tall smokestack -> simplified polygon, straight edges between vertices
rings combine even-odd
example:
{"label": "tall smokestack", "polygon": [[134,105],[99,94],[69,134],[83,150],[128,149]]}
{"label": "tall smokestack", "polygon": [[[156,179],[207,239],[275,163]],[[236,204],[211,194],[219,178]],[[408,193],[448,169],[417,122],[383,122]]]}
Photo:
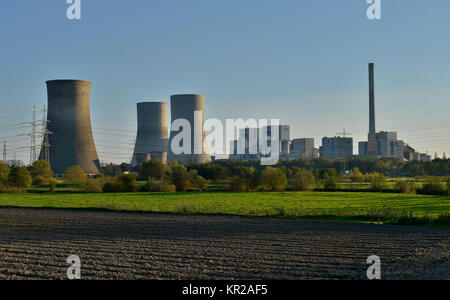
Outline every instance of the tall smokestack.
{"label": "tall smokestack", "polygon": [[62,175],[67,168],[77,165],[81,166],[87,174],[92,175],[100,174],[100,165],[92,133],[90,115],[90,91],[91,83],[87,81],[75,80],[53,80],[47,81],[48,99],[48,129],[51,133],[48,137],[48,141],[50,145],[49,152],[50,164],[55,174]]}
{"label": "tall smokestack", "polygon": [[370,108],[369,125],[369,141],[375,141],[376,139],[376,123],[375,102],[375,88],[374,67],[374,63],[369,63],[369,104]]}

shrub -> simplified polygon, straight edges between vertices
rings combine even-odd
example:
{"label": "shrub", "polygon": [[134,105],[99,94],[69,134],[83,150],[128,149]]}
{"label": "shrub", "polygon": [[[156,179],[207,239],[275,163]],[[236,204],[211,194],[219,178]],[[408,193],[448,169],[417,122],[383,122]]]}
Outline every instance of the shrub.
{"label": "shrub", "polygon": [[264,187],[265,190],[272,191],[283,191],[286,189],[287,185],[287,178],[284,172],[283,172],[279,169],[271,167],[268,167],[263,171],[262,176],[262,183]]}
{"label": "shrub", "polygon": [[326,172],[324,175],[323,185],[326,190],[334,190],[338,189],[338,185],[337,181],[338,181],[338,175],[330,172]]}
{"label": "shrub", "polygon": [[26,168],[22,167],[17,167],[19,168],[14,168],[9,174],[8,178],[9,184],[13,187],[21,189],[26,189],[30,187],[31,187],[32,179],[30,174]]}
{"label": "shrub", "polygon": [[243,192],[247,191],[247,186],[245,180],[239,176],[234,176],[231,180],[229,185],[228,188],[230,191],[237,192]]}
{"label": "shrub", "polygon": [[304,169],[300,169],[293,175],[292,180],[292,189],[296,191],[307,191],[312,190],[316,187],[316,182],[315,177],[313,173],[309,171]]}
{"label": "shrub", "polygon": [[9,186],[0,184],[0,194],[13,194],[24,193],[24,190],[22,189]]}
{"label": "shrub", "polygon": [[170,175],[171,181],[176,187],[177,192],[184,192],[188,191],[191,187],[192,172],[187,171],[186,167],[178,164],[174,164],[171,168],[171,172]]}
{"label": "shrub", "polygon": [[150,178],[148,177],[158,180],[163,176],[166,168],[164,164],[160,161],[156,159],[152,159],[147,162],[144,162],[139,169],[139,178],[144,180]]}
{"label": "shrub", "polygon": [[179,192],[185,192],[191,189],[191,182],[188,180],[182,180],[184,181],[180,181],[175,185],[176,187],[176,191]]}
{"label": "shrub", "polygon": [[80,166],[73,166],[65,170],[64,177],[64,182],[68,184],[73,184],[80,185],[86,182],[87,181],[87,177],[85,173],[83,168]]}
{"label": "shrub", "polygon": [[439,177],[432,177],[428,183],[424,184],[421,190],[420,191],[421,194],[430,195],[443,195],[447,194],[447,190],[443,184],[442,185],[441,181]]}
{"label": "shrub", "polygon": [[448,176],[447,179],[447,190],[450,194],[450,176]]}
{"label": "shrub", "polygon": [[35,161],[32,166],[30,172],[33,179],[40,176],[41,177],[48,180],[50,178],[54,175],[49,163],[46,161],[38,160],[40,161]]}
{"label": "shrub", "polygon": [[0,161],[0,184],[7,185],[8,183],[8,179],[10,171],[10,169],[8,165],[2,161]]}
{"label": "shrub", "polygon": [[176,188],[175,185],[168,183],[162,182],[158,182],[151,180],[149,180],[141,189],[142,192],[164,192],[162,193],[176,192]]}
{"label": "shrub", "polygon": [[434,222],[438,225],[443,225],[450,226],[450,213],[443,213],[439,215]]}
{"label": "shrub", "polygon": [[123,191],[124,189],[124,188],[121,183],[117,179],[113,179],[109,181],[106,181],[103,186],[103,192],[106,193],[119,193]]}
{"label": "shrub", "polygon": [[118,180],[121,184],[123,188],[123,192],[136,192],[138,189],[137,181],[136,179],[136,175],[132,174],[123,174],[118,177]]}
{"label": "shrub", "polygon": [[49,192],[51,193],[55,193],[57,184],[57,180],[53,178],[50,178],[49,181]]}
{"label": "shrub", "polygon": [[378,173],[374,173],[372,174],[371,175],[371,189],[382,192],[381,191],[386,188],[387,184],[387,182],[386,177],[382,174]]}
{"label": "shrub", "polygon": [[84,183],[83,188],[83,192],[90,193],[101,193],[103,190],[103,184],[101,180],[99,179],[89,179]]}
{"label": "shrub", "polygon": [[359,168],[355,167],[357,168],[352,169],[350,172],[349,176],[352,182],[364,182],[365,178],[363,174],[361,173]]}
{"label": "shrub", "polygon": [[413,182],[401,181],[396,184],[396,188],[395,189],[401,193],[406,194],[416,194],[416,186]]}
{"label": "shrub", "polygon": [[209,182],[201,176],[197,175],[193,177],[192,183],[192,187],[200,191],[204,191],[205,190],[208,188]]}
{"label": "shrub", "polygon": [[49,181],[49,179],[47,178],[42,177],[44,176],[39,175],[35,177],[34,178],[32,182],[32,185],[37,186],[48,185]]}

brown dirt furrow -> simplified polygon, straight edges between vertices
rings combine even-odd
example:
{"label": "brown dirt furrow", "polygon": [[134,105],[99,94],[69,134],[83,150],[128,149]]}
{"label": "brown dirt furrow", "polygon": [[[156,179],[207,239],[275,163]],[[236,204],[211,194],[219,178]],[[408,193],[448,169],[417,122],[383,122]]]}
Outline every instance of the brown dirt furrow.
{"label": "brown dirt furrow", "polygon": [[82,276],[86,279],[365,279],[367,267],[366,260],[368,256],[377,255],[381,257],[383,279],[450,279],[450,229],[419,227],[384,226],[331,222],[306,221],[290,219],[251,218],[218,216],[189,216],[154,214],[72,211],[31,209],[0,209],[0,279],[65,279],[67,269],[66,258],[71,255],[78,255],[82,261]]}

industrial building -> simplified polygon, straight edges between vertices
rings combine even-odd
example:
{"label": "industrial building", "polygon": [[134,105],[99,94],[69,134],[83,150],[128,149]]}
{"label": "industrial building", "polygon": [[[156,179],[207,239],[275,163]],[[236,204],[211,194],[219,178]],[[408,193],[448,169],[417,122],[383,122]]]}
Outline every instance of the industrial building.
{"label": "industrial building", "polygon": [[138,121],[136,142],[132,162],[132,166],[138,166],[151,159],[157,159],[165,163],[167,162],[168,144],[169,139],[168,122],[168,104],[163,102],[146,102],[137,104],[137,123]]}
{"label": "industrial building", "polygon": [[293,139],[291,143],[290,156],[288,156],[292,159],[312,159],[317,158],[319,157],[319,153],[318,149],[315,148],[315,143],[314,138],[301,138],[297,139]]}
{"label": "industrial building", "polygon": [[353,156],[353,138],[345,137],[331,137],[333,138],[324,137],[322,140],[322,145],[320,148],[320,158],[332,158],[334,159],[339,158],[347,158]]}
{"label": "industrial building", "polygon": [[389,157],[401,159],[404,159],[404,151],[405,143],[402,141],[397,139],[397,132],[376,132],[375,85],[375,70],[374,63],[370,63],[369,66],[369,128],[368,141],[359,142],[358,147],[359,156],[366,157]]}
{"label": "industrial building", "polygon": [[[204,107],[205,103],[203,95],[187,94],[182,95],[175,95],[171,96],[171,113],[172,123],[177,120],[183,119],[189,121],[191,128],[191,138],[190,153],[182,153],[180,154],[174,153],[171,146],[174,139],[181,131],[175,131],[171,127],[170,140],[168,146],[168,161],[170,162],[177,161],[184,164],[189,163],[206,163],[211,162],[211,156],[209,155],[206,143],[206,136],[204,130]],[[201,116],[201,119],[199,123],[200,128],[195,128],[195,112],[200,112]]]}
{"label": "industrial building", "polygon": [[[62,175],[67,168],[77,165],[81,166],[88,175],[96,175],[100,173],[100,164],[95,145],[91,128],[90,109],[90,91],[91,83],[87,81],[75,80],[53,80],[47,82],[48,99],[47,130],[50,134],[44,144],[49,146],[49,161],[55,175]],[[47,150],[43,146],[39,159],[43,159]]]}
{"label": "industrial building", "polygon": [[261,153],[261,149],[264,145],[260,142],[260,130],[266,131],[267,141],[267,147],[271,147],[272,131],[273,128],[278,131],[279,151],[280,158],[287,158],[290,153],[291,144],[290,137],[290,125],[275,125],[273,126],[265,126],[260,129],[258,128],[243,128],[239,130],[239,139],[230,142],[231,155],[230,158],[234,160],[241,160],[248,161],[261,159],[261,157],[270,156],[270,154],[262,155]]}

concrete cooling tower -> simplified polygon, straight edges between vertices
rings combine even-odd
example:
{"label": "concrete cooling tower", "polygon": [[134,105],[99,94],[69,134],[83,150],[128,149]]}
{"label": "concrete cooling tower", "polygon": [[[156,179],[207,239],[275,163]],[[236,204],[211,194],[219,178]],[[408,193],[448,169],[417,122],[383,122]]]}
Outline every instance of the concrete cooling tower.
{"label": "concrete cooling tower", "polygon": [[[48,111],[47,118],[49,122],[47,126],[50,133],[48,140],[50,146],[49,151],[49,158],[51,167],[56,175],[62,175],[66,169],[72,166],[78,165],[82,167],[88,175],[96,175],[100,173],[100,165],[92,133],[90,115],[90,91],[91,83],[87,81],[73,80],[54,80],[47,81],[48,103]],[[45,150],[41,150],[41,158]]]}
{"label": "concrete cooling tower", "polygon": [[[171,97],[171,110],[172,124],[175,120],[182,119],[187,120],[191,126],[191,148],[190,154],[174,154],[171,148],[172,141],[180,132],[171,130],[170,136],[168,160],[171,162],[175,160],[183,164],[190,163],[206,163],[211,161],[211,157],[208,153],[208,150],[205,144],[204,119],[204,96],[200,95],[175,95]],[[196,132],[194,131],[195,126],[194,119],[195,111],[200,111],[202,114],[200,127],[202,128]],[[195,154],[194,150],[195,146],[195,141],[200,141],[201,143],[202,154]]]}
{"label": "concrete cooling tower", "polygon": [[132,161],[132,166],[138,166],[150,159],[157,159],[165,163],[167,162],[167,153],[169,136],[168,125],[168,104],[161,102],[146,102],[146,103],[137,103],[137,115],[138,123],[136,143]]}

